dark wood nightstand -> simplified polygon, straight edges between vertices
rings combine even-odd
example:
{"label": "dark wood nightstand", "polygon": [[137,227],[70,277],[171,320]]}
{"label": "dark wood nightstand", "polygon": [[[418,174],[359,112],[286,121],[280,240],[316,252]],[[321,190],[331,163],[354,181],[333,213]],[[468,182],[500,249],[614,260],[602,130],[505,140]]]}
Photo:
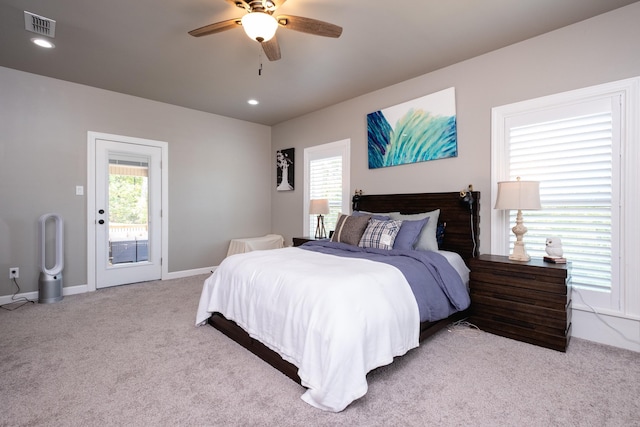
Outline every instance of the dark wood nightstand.
{"label": "dark wood nightstand", "polygon": [[314,237],[308,236],[304,237],[293,237],[293,245],[294,247],[299,246],[305,243],[310,241],[323,240],[329,240],[327,239],[318,239]]}
{"label": "dark wood nightstand", "polygon": [[470,260],[470,286],[472,314],[469,321],[485,331],[518,340],[560,351],[566,351],[570,339],[571,323],[571,287],[570,264],[557,264],[547,263],[540,259],[532,259],[528,262],[509,261],[508,256],[482,255]]}

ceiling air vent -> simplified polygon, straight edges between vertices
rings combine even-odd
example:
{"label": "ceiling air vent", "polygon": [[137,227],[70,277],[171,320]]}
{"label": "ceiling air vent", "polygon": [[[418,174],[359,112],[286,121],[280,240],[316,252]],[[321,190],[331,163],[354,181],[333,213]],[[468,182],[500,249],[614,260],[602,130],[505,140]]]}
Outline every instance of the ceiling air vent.
{"label": "ceiling air vent", "polygon": [[51,19],[28,12],[24,10],[25,30],[44,36],[55,38],[55,27],[56,21]]}

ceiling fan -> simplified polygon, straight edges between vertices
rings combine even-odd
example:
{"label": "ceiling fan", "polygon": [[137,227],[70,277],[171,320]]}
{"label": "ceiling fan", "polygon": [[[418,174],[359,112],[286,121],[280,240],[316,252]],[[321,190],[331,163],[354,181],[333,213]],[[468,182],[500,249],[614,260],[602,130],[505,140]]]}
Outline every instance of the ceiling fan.
{"label": "ceiling fan", "polygon": [[224,0],[247,11],[246,14],[240,18],[231,19],[211,24],[189,31],[189,34],[195,37],[200,37],[221,32],[241,26],[250,38],[260,43],[265,54],[270,61],[275,61],[281,58],[280,48],[275,33],[279,25],[285,28],[320,36],[338,38],[342,32],[342,27],[316,19],[287,15],[280,15],[274,18],[273,13],[284,4],[286,0]]}

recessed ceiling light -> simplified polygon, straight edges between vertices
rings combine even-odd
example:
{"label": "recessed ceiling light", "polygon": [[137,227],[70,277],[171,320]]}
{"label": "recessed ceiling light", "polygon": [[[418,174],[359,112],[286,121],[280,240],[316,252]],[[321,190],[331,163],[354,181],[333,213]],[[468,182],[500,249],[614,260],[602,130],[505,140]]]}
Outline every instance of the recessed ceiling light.
{"label": "recessed ceiling light", "polygon": [[248,102],[248,104],[253,105],[258,105],[259,103],[259,101],[255,99],[250,99],[246,102]]}
{"label": "recessed ceiling light", "polygon": [[54,48],[55,46],[53,43],[46,39],[42,38],[32,38],[31,41],[35,44],[41,47],[46,48]]}

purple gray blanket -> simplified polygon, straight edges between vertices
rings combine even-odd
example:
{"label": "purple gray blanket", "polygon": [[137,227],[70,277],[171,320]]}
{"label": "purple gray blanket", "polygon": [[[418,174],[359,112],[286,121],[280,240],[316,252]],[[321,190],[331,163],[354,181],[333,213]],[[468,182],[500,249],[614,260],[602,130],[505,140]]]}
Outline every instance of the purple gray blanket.
{"label": "purple gray blanket", "polygon": [[466,286],[456,271],[443,256],[435,252],[411,250],[387,250],[368,248],[363,248],[347,244],[327,241],[314,241],[303,244],[300,248],[332,255],[357,258],[363,258],[389,264],[397,268],[402,272],[410,286],[418,304],[421,322],[428,321],[436,321],[447,317],[456,312],[464,310],[470,306],[470,298]]}

